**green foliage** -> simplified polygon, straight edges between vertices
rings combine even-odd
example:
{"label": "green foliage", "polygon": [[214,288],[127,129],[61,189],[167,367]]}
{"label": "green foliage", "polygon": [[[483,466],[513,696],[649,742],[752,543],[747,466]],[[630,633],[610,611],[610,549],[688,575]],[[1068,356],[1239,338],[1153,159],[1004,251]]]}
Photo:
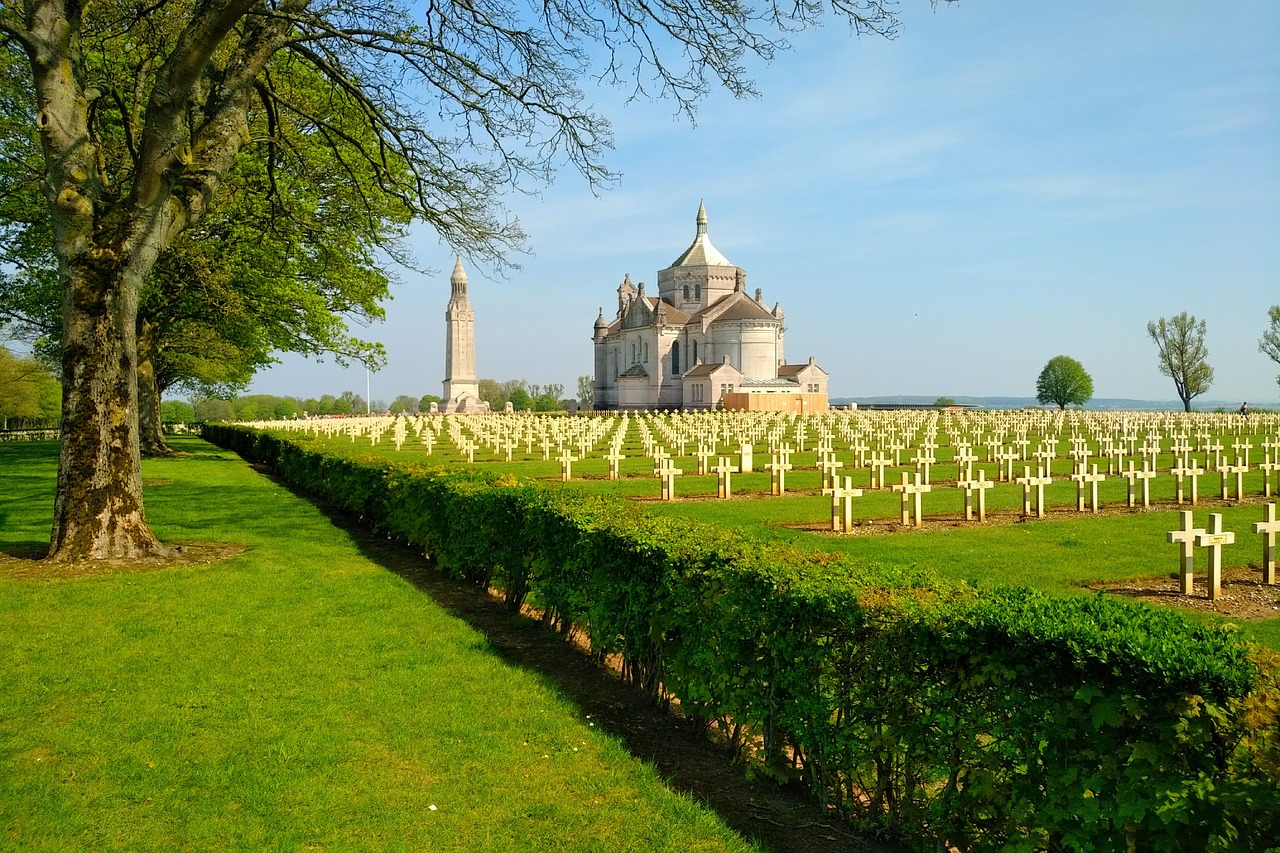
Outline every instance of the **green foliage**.
{"label": "green foliage", "polygon": [[55,426],[61,415],[61,385],[42,362],[33,357],[16,357],[5,348],[0,346],[0,424],[7,428],[18,426],[29,427]]}
{"label": "green foliage", "polygon": [[1091,377],[1079,362],[1065,355],[1060,355],[1049,359],[1036,381],[1037,400],[1043,405],[1054,404],[1061,410],[1070,404],[1083,406],[1093,395],[1093,382]]}
{"label": "green foliage", "polygon": [[634,506],[581,489],[522,483],[489,470],[400,466],[366,452],[229,427],[211,427],[208,437],[276,470],[285,479],[420,547],[444,572],[501,590],[513,607],[528,599],[553,627],[581,630],[596,655],[618,654],[625,677],[656,699],[662,687],[679,697],[683,711],[724,732],[757,767],[780,776],[800,775],[824,802],[912,837],[925,849],[940,843],[964,849],[1261,849],[1280,833],[1280,699],[1275,660],[1221,627],[1191,623],[1177,614],[1104,596],[1061,597],[1022,588],[975,589],[919,569],[872,566],[840,555],[749,540],[725,529],[636,512]]}
{"label": "green foliage", "polygon": [[940,396],[935,401],[933,405],[938,408],[942,408],[954,406],[956,405],[956,401],[952,398],[947,396]]}
{"label": "green foliage", "polygon": [[196,419],[195,409],[189,402],[176,400],[167,400],[161,403],[161,419],[163,423],[193,423]]}
{"label": "green foliage", "polygon": [[[1273,305],[1268,310],[1269,326],[1262,336],[1259,341],[1259,351],[1266,355],[1276,363],[1280,365],[1280,305]],[[1280,384],[1280,374],[1277,374],[1277,383]]]}

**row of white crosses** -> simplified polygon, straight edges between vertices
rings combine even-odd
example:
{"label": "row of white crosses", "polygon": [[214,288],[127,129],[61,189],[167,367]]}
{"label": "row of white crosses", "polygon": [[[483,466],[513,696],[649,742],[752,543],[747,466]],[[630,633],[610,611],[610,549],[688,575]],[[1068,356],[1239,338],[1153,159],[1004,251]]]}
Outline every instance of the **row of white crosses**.
{"label": "row of white crosses", "polygon": [[[1221,513],[1211,513],[1208,529],[1194,527],[1193,511],[1185,510],[1181,512],[1181,528],[1167,533],[1167,541],[1180,547],[1180,589],[1183,595],[1192,595],[1194,588],[1194,548],[1199,547],[1208,549],[1208,573],[1207,578],[1208,598],[1215,600],[1221,597],[1222,559],[1222,547],[1235,543],[1235,533],[1223,530],[1223,517]],[[1275,503],[1264,504],[1263,520],[1252,524],[1253,532],[1261,535],[1263,543],[1262,571],[1264,584],[1273,585],[1277,584],[1276,567],[1276,537],[1280,530],[1280,522],[1277,518]]]}

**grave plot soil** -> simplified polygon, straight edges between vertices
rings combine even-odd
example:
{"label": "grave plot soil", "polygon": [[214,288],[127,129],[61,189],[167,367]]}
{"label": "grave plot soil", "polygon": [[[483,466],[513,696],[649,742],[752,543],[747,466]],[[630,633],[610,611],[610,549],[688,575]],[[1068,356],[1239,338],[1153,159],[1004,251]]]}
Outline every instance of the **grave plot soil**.
{"label": "grave plot soil", "polygon": [[1181,594],[1179,580],[1172,577],[1143,579],[1120,583],[1091,584],[1090,589],[1104,590],[1112,594],[1130,597],[1156,604],[1192,609],[1244,620],[1261,620],[1280,616],[1280,585],[1266,585],[1262,583],[1260,570],[1245,566],[1224,567],[1221,588],[1221,597],[1215,601],[1207,599],[1207,584],[1198,576],[1191,596]]}
{"label": "grave plot soil", "polygon": [[65,579],[116,573],[134,573],[160,571],[173,568],[210,565],[235,556],[245,551],[245,546],[237,543],[213,542],[193,542],[189,543],[166,543],[174,551],[170,556],[131,560],[120,559],[74,562],[50,562],[42,559],[47,552],[47,545],[27,550],[15,549],[10,553],[0,553],[0,574],[18,579]]}

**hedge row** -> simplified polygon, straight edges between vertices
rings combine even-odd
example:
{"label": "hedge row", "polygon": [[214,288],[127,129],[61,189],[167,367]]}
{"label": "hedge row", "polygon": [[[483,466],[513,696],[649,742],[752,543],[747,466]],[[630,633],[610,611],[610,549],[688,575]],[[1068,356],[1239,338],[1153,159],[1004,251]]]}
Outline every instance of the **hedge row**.
{"label": "hedge row", "polygon": [[209,426],[205,437],[271,469],[299,488],[365,517],[373,525],[416,545],[452,576],[501,590],[514,608],[529,598],[552,625],[584,631],[597,655],[619,654],[625,676],[653,697],[677,696],[683,710],[732,736],[759,771],[801,775],[824,803],[932,850],[939,843],[963,850],[1265,850],[1280,836],[1280,692],[1274,656],[1245,644],[1229,629],[1192,623],[1174,613],[1107,597],[1057,597],[1027,589],[978,590],[927,575],[858,564],[837,555],[757,545],[721,528],[649,516],[631,504],[570,487],[522,483],[481,470],[400,465],[300,437]]}

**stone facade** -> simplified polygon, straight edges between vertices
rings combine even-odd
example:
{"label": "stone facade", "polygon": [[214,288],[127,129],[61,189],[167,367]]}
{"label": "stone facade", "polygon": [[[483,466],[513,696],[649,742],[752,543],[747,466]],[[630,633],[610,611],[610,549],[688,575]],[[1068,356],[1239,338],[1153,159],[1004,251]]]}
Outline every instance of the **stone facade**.
{"label": "stone facade", "polygon": [[471,411],[488,411],[489,405],[480,400],[478,381],[476,374],[474,340],[474,316],[467,293],[467,276],[459,255],[451,279],[451,297],[446,310],[446,335],[445,376],[440,410],[447,413]]}
{"label": "stone facade", "polygon": [[[784,317],[780,304],[768,309],[758,288],[753,298],[746,293],[746,272],[729,262],[710,242],[705,206],[699,205],[694,242],[672,265],[658,273],[658,295],[650,296],[627,275],[617,290],[617,313],[611,322],[601,312],[595,322],[593,338],[595,361],[594,400],[596,409],[611,410],[738,408],[805,411],[826,410],[828,375],[810,358],[806,364],[788,365],[783,355]],[[770,401],[756,400],[757,395],[769,395]]]}

